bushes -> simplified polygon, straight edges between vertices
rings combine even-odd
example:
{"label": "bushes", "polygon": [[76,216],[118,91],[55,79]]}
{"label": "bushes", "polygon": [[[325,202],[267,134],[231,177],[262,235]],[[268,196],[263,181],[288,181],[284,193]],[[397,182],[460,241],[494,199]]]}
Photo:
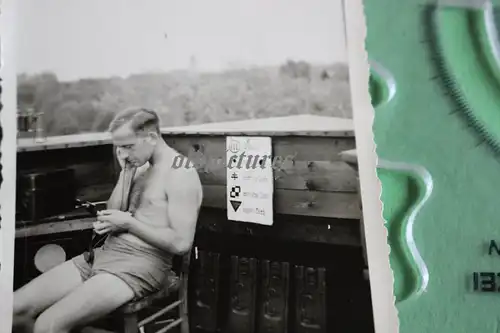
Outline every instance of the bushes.
{"label": "bushes", "polygon": [[295,114],[313,114],[326,116],[351,117],[351,109],[349,85],[347,78],[347,66],[343,64],[335,64],[331,66],[316,67],[303,62],[289,61],[279,68],[259,68],[248,70],[238,70],[215,73],[176,72],[133,75],[127,78],[87,79],[71,82],[60,82],[53,73],[46,73],[30,76],[22,74],[18,77],[18,99],[20,108],[34,104],[37,110],[44,112],[44,128],[47,135],[57,135],[99,131],[105,131],[110,120],[115,112],[129,106],[142,106],[155,109],[161,116],[163,126],[176,126],[214,122],[283,116]]}

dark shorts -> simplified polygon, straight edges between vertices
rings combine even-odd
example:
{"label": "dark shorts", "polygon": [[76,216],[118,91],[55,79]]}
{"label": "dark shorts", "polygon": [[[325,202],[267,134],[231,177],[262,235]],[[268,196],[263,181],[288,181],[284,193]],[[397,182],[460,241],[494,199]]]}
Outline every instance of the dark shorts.
{"label": "dark shorts", "polygon": [[95,275],[102,273],[107,273],[115,275],[122,280],[134,291],[135,299],[138,299],[162,289],[170,278],[175,274],[172,270],[172,256],[162,251],[144,247],[140,245],[111,235],[106,241],[103,246],[95,249],[94,262],[91,267],[85,260],[84,253],[71,259],[80,272],[81,278],[85,281]]}

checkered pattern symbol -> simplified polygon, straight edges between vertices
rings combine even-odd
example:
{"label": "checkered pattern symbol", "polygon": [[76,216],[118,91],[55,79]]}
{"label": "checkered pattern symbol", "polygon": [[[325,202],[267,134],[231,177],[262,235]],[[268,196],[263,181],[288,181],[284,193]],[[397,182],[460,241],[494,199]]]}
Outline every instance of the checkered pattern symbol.
{"label": "checkered pattern symbol", "polygon": [[241,187],[239,186],[233,186],[231,189],[230,193],[230,197],[232,198],[236,198],[240,196],[239,195],[241,191]]}

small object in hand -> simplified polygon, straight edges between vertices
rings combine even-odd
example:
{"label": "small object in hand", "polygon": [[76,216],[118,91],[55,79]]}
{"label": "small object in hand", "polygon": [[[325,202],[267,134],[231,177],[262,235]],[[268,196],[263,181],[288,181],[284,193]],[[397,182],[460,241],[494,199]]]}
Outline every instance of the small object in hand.
{"label": "small object in hand", "polygon": [[[94,230],[92,236],[89,246],[88,252],[84,253],[84,258],[86,262],[90,265],[92,265],[94,261],[94,246],[93,244],[97,234]],[[98,211],[96,205],[92,203],[87,201],[82,204],[82,205],[93,217],[97,216],[99,212]]]}
{"label": "small object in hand", "polygon": [[84,254],[84,258],[87,263],[92,266],[93,265],[94,259],[95,253],[94,255],[93,241],[95,238],[96,233],[94,231],[92,237],[89,247],[88,252],[85,252]]}
{"label": "small object in hand", "polygon": [[87,202],[85,206],[86,210],[93,216],[97,216],[98,214],[97,208],[96,205],[90,202]]}

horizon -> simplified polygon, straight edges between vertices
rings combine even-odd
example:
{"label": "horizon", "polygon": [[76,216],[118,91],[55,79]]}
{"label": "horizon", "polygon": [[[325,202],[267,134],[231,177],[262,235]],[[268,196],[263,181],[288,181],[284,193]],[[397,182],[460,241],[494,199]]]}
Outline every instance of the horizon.
{"label": "horizon", "polygon": [[[77,82],[83,80],[106,80],[116,78],[124,79],[125,80],[135,76],[152,75],[194,74],[197,75],[219,75],[227,73],[257,70],[277,70],[283,65],[287,63],[288,60],[281,64],[264,66],[255,66],[243,68],[229,68],[219,71],[194,71],[190,69],[174,69],[167,71],[148,71],[133,73],[131,73],[124,77],[120,76],[96,77],[82,77],[71,80],[60,80],[56,72],[47,70],[35,73],[20,72],[16,74],[18,78],[21,76],[26,76],[30,78],[48,74],[53,75],[57,78],[59,82]],[[348,63],[344,62],[320,63],[312,63],[306,62],[314,69],[321,69],[341,65],[348,67]],[[296,60],[288,59],[297,63],[305,60]]]}

